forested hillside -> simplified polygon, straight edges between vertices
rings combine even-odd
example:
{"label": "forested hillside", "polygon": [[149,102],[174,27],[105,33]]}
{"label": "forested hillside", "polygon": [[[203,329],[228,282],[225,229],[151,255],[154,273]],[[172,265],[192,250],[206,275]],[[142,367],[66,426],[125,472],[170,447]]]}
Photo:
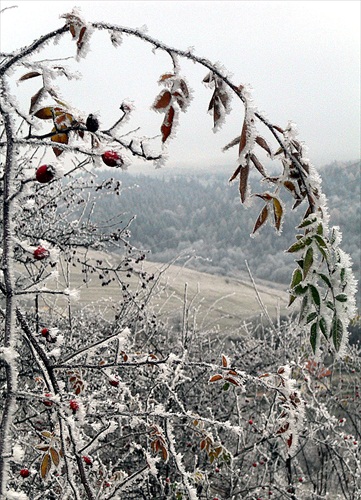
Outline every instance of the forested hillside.
{"label": "forested hillside", "polygon": [[[127,172],[118,173],[124,187],[118,200],[119,210],[127,217],[137,216],[130,226],[133,244],[149,251],[149,260],[167,262],[180,255],[183,260],[193,256],[188,265],[199,270],[242,278],[246,270],[245,259],[255,277],[279,283],[288,284],[294,265],[294,255],[283,253],[294,241],[295,227],[301,219],[304,209],[303,204],[295,211],[288,210],[281,236],[277,236],[272,226],[266,224],[253,239],[250,235],[261,206],[257,198],[253,198],[252,205],[246,208],[240,204],[237,184],[229,184],[225,173],[188,172],[175,174],[169,169],[161,169],[150,175],[133,175]],[[329,199],[331,225],[340,225],[343,233],[343,243],[345,250],[352,255],[356,277],[360,275],[360,163],[335,163],[320,169],[325,193]],[[102,198],[104,213],[109,213],[110,207],[114,210],[114,200]],[[253,194],[259,188],[259,179],[255,177],[251,182]],[[292,201],[290,196],[285,205],[290,208]]]}

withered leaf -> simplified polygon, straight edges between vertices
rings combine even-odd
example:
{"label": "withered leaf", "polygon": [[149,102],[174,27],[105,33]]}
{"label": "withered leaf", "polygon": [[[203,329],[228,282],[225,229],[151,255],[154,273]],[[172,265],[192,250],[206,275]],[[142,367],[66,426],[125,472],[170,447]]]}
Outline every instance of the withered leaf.
{"label": "withered leaf", "polygon": [[265,150],[271,156],[272,154],[270,149],[265,139],[259,136],[257,136],[256,141],[257,144]]}
{"label": "withered leaf", "polygon": [[223,376],[220,374],[215,374],[217,375],[213,375],[209,380],[209,383],[218,381],[219,380],[223,379]]}
{"label": "withered leaf", "polygon": [[49,107],[42,108],[40,109],[35,113],[34,112],[34,116],[40,119],[44,119],[44,120],[48,119],[52,119],[54,117],[54,113],[55,109],[60,109],[58,108],[54,108],[49,106]]}
{"label": "withered leaf", "polygon": [[27,73],[18,79],[20,80],[18,81],[24,81],[28,79],[35,78],[33,77],[41,76],[41,73],[37,72],[38,71],[34,71],[32,72]]}
{"label": "withered leaf", "polygon": [[31,103],[29,111],[30,114],[33,113],[35,107],[42,97],[45,91],[43,87],[38,91],[38,92],[31,97]]}
{"label": "withered leaf", "polygon": [[40,473],[42,478],[45,479],[50,470],[51,466],[50,454],[46,453],[43,458],[42,463],[41,461]]}
{"label": "withered leaf", "polygon": [[85,26],[83,26],[80,31],[79,36],[77,42],[77,46],[78,50],[81,50],[84,44],[84,36],[87,29]]}
{"label": "withered leaf", "polygon": [[225,151],[238,144],[240,144],[239,143],[241,136],[238,136],[230,142],[225,146],[223,147],[222,151]]}
{"label": "withered leaf", "polygon": [[166,90],[161,93],[158,96],[155,101],[153,105],[153,109],[158,110],[165,109],[169,105],[171,101],[171,96],[172,98],[170,91]]}
{"label": "withered leaf", "polygon": [[250,158],[254,165],[261,174],[265,177],[267,177],[267,174],[263,166],[256,156],[252,153],[250,157]]}
{"label": "withered leaf", "polygon": [[161,75],[161,76],[158,81],[158,82],[162,82],[166,80],[174,77],[175,75],[172,73],[168,73]]}
{"label": "withered leaf", "polygon": [[240,166],[242,165],[238,166],[237,168],[232,175],[229,180],[229,182],[232,182],[239,174],[242,167]]}
{"label": "withered leaf", "polygon": [[261,211],[255,223],[253,230],[253,234],[265,223],[267,219],[269,214],[269,210],[268,205],[265,205]]}
{"label": "withered leaf", "polygon": [[222,355],[222,366],[224,367],[228,367],[228,360],[226,356]]}
{"label": "withered leaf", "polygon": [[213,72],[210,71],[203,80],[204,83],[209,83],[213,81],[214,79]]}
{"label": "withered leaf", "polygon": [[273,202],[274,216],[275,226],[278,231],[280,230],[283,212],[283,209],[281,204],[278,198],[273,198]]}
{"label": "withered leaf", "polygon": [[163,460],[166,462],[168,458],[168,452],[166,448],[164,447],[163,446],[161,451]]}
{"label": "withered leaf", "polygon": [[[54,142],[61,144],[68,144],[69,139],[67,134],[65,133],[60,133],[56,134],[51,137],[51,141]],[[58,148],[54,146],[53,148],[54,154],[58,157],[64,151],[62,150],[64,149]],[[54,127],[52,130],[52,132],[56,132],[56,128]]]}
{"label": "withered leaf", "polygon": [[244,120],[241,134],[239,146],[239,154],[241,154],[245,147],[247,142],[247,125],[245,120]]}
{"label": "withered leaf", "polygon": [[73,24],[70,24],[69,26],[69,30],[72,35],[73,38],[77,37],[76,36],[76,32],[75,28]]}
{"label": "withered leaf", "polygon": [[58,466],[60,461],[59,454],[55,449],[51,447],[50,450],[51,457],[53,462],[55,466]]}
{"label": "withered leaf", "polygon": [[247,161],[247,164],[241,167],[240,171],[240,175],[239,190],[242,203],[244,203],[246,198],[248,181],[249,169],[249,164]]}
{"label": "withered leaf", "polygon": [[162,139],[163,144],[167,139],[171,133],[175,112],[173,107],[171,106],[168,111],[164,119],[163,123],[161,127]]}
{"label": "withered leaf", "polygon": [[277,130],[279,132],[283,134],[284,132],[284,130],[280,127],[276,125],[273,125],[273,128]]}

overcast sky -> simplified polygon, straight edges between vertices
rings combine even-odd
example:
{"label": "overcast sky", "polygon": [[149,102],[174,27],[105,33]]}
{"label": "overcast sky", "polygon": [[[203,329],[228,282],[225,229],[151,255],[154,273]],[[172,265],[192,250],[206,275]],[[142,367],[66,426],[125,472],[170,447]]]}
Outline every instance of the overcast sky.
{"label": "overcast sky", "polygon": [[[290,119],[297,124],[301,139],[308,145],[310,158],[317,167],[337,159],[341,162],[360,158],[360,1],[151,1],[5,1],[1,0],[1,8],[17,5],[16,9],[6,10],[1,17],[1,51],[8,51],[32,42],[36,37],[62,25],[59,16],[78,5],[87,21],[103,21],[134,28],[147,25],[149,35],[179,49],[195,48],[195,54],[223,64],[232,75],[235,84],[251,84],[256,105],[273,123],[284,126]],[[114,49],[105,33],[98,33],[92,38],[89,58],[77,66],[84,76],[82,82],[67,84],[59,81],[64,97],[80,110],[98,113],[103,125],[108,127],[124,98],[132,99],[138,111],[128,126],[133,129],[141,125],[144,135],[158,135],[162,116],[148,110],[160,88],[157,83],[158,76],[171,69],[170,59],[165,55],[152,52],[151,47],[139,41],[125,38],[120,48]],[[169,147],[169,165],[216,166],[230,164],[231,170],[236,160],[236,149],[222,154],[221,148],[240,133],[243,117],[243,107],[233,99],[233,110],[224,127],[215,135],[212,130],[212,118],[206,113],[212,92],[201,83],[206,71],[186,61],[181,62],[182,70],[194,92],[194,98],[187,113],[181,115],[177,135]],[[63,58],[74,54],[74,45],[67,35],[56,49]],[[28,92],[35,84],[29,81],[21,83],[20,91]]]}

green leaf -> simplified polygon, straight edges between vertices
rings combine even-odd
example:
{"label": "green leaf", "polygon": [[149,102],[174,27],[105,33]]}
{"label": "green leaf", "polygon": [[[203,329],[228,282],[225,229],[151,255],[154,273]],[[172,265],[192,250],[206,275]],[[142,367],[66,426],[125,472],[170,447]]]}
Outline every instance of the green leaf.
{"label": "green leaf", "polygon": [[319,246],[325,248],[327,248],[327,244],[323,237],[321,236],[316,234],[315,236],[314,234],[314,238]]}
{"label": "green leaf", "polygon": [[326,321],[322,316],[319,320],[319,326],[321,331],[323,335],[327,338],[327,326]]}
{"label": "green leaf", "polygon": [[310,284],[309,287],[311,293],[312,299],[318,311],[319,311],[321,302],[320,295],[316,287],[315,286]]}
{"label": "green leaf", "polygon": [[335,308],[334,305],[331,301],[327,301],[326,303],[326,307],[327,307],[332,310],[336,309]]}
{"label": "green leaf", "polygon": [[315,319],[317,318],[318,314],[315,312],[310,313],[307,317],[306,324],[310,323],[311,322]]}
{"label": "green leaf", "polygon": [[346,302],[348,299],[347,295],[342,293],[340,294],[339,294],[335,297],[335,301],[336,300],[340,302]]}
{"label": "green leaf", "polygon": [[311,218],[313,219],[308,219],[304,220],[301,224],[296,227],[300,229],[301,229],[308,226],[313,224],[316,220],[316,218]]}
{"label": "green leaf", "polygon": [[305,294],[308,288],[306,287],[308,286],[297,285],[297,286],[293,288],[292,292],[297,296],[299,296]]}
{"label": "green leaf", "polygon": [[320,223],[317,228],[317,234],[319,235],[323,235],[323,225]]}
{"label": "green leaf", "polygon": [[301,269],[295,269],[293,273],[290,288],[292,289],[299,284],[302,280],[302,272],[299,270]]}
{"label": "green leaf", "polygon": [[223,385],[222,389],[225,391],[226,391],[228,390],[230,386],[229,382],[227,382]]}
{"label": "green leaf", "polygon": [[317,322],[315,323],[313,323],[311,327],[310,340],[311,346],[314,353],[316,352],[317,341],[318,335],[318,327]]}
{"label": "green leaf", "polygon": [[304,318],[306,313],[307,313],[308,299],[308,295],[305,295],[302,301],[299,317],[299,321],[300,323],[302,322]]}
{"label": "green leaf", "polygon": [[342,268],[340,274],[341,285],[342,284],[344,284],[345,279],[346,269],[344,268]]}
{"label": "green leaf", "polygon": [[305,279],[313,263],[313,248],[311,247],[310,246],[307,250],[304,260],[304,263],[303,270],[304,277]]}
{"label": "green leaf", "polygon": [[290,307],[296,299],[296,296],[294,295],[290,295],[289,302],[287,307]]}
{"label": "green leaf", "polygon": [[294,253],[299,251],[303,249],[306,245],[306,241],[304,240],[300,240],[289,247],[289,249],[285,252],[290,253]]}
{"label": "green leaf", "polygon": [[326,283],[329,288],[333,288],[332,287],[331,283],[329,279],[325,274],[321,273],[319,273],[320,278]]}
{"label": "green leaf", "polygon": [[335,349],[338,352],[340,348],[343,336],[343,325],[340,319],[335,315],[332,322],[331,331],[332,338]]}

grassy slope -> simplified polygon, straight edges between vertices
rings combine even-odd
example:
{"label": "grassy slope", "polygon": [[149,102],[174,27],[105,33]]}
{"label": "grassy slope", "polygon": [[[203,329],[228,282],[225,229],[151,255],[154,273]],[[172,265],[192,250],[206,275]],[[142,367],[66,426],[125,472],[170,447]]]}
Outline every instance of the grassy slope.
{"label": "grassy slope", "polygon": [[[151,273],[161,273],[152,301],[154,310],[172,322],[181,324],[185,302],[190,316],[198,328],[207,329],[218,325],[218,330],[227,331],[237,330],[245,320],[260,315],[262,311],[253,286],[250,280],[243,281],[201,272],[174,265],[165,265],[148,262],[142,262],[143,269]],[[76,305],[82,308],[95,308],[99,307],[107,314],[114,315],[109,310],[123,295],[115,282],[103,288],[95,275],[86,287],[82,281],[83,277],[78,267],[71,267],[71,275],[70,288],[79,289],[79,298]],[[288,299],[287,294],[284,290],[257,283],[257,289],[263,303],[272,317],[276,317],[279,311],[285,313]],[[50,308],[55,305],[66,310],[65,300],[58,295],[54,304],[54,296],[50,296],[48,304]],[[135,278],[128,279],[133,290],[138,286]],[[105,255],[98,253],[93,256],[106,261]],[[112,255],[106,258],[111,262],[115,262],[116,256]],[[48,281],[47,286],[51,288],[56,284]]]}

